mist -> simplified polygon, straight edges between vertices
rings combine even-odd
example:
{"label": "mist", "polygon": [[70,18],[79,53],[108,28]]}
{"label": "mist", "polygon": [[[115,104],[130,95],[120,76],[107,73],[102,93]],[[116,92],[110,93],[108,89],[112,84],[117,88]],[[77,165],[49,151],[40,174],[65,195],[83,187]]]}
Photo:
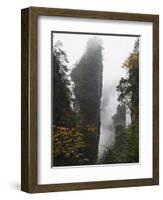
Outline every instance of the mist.
{"label": "mist", "polygon": [[[136,37],[122,36],[109,36],[96,36],[102,41],[103,51],[103,70],[102,91],[100,113],[101,118],[100,135],[98,150],[98,160],[101,159],[105,151],[110,145],[114,143],[114,138],[115,136],[113,122],[112,118],[116,111],[118,103],[118,94],[116,88],[120,81],[121,77],[126,77],[126,70],[122,67],[123,63],[133,50]],[[93,35],[72,34],[54,33],[53,39],[54,45],[57,40],[59,40],[62,42],[64,49],[68,57],[69,63],[69,69],[72,70],[75,64],[81,57],[85,51],[86,45],[89,38],[93,37]],[[127,124],[131,123],[130,122],[130,113],[127,113]],[[73,86],[73,81],[72,84]]]}
{"label": "mist", "polygon": [[116,87],[116,83],[115,83],[110,86],[105,84],[102,90],[101,107],[101,118],[100,135],[98,159],[100,160],[106,148],[111,145],[114,141],[114,129],[112,117],[115,114],[117,105]]}
{"label": "mist", "polygon": [[[115,132],[113,124],[113,118],[112,120],[113,115],[115,115],[118,103],[118,94],[116,90],[117,85],[118,85],[121,78],[122,77],[126,78],[125,77],[127,76],[126,71],[122,66],[125,60],[133,50],[134,44],[136,38],[134,37],[127,37],[112,36],[108,37],[107,42],[104,42],[103,57],[103,82],[101,102],[101,119],[100,136],[98,154],[98,159],[99,161],[102,157],[105,151],[110,145],[114,143]],[[130,122],[130,113],[127,113],[127,126]]]}

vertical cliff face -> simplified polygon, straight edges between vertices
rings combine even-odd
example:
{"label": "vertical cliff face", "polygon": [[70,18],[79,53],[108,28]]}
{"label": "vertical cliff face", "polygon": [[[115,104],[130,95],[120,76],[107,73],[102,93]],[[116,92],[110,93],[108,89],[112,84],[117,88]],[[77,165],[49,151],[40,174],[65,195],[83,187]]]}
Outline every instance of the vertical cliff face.
{"label": "vertical cliff face", "polygon": [[116,145],[121,146],[123,142],[122,140],[122,136],[124,133],[124,131],[123,131],[126,126],[126,109],[125,105],[118,105],[117,109],[117,113],[115,114],[113,118],[115,130],[115,142],[119,144]]}
{"label": "vertical cliff face", "polygon": [[[75,86],[74,89],[75,99],[77,106],[77,111],[83,127],[87,127],[88,132],[85,130],[85,138],[87,143],[89,147],[88,148],[87,155],[91,164],[95,163],[97,159],[100,130],[100,108],[102,88],[102,72],[103,68],[102,57],[102,43],[97,37],[93,37],[88,40],[86,50],[85,52],[73,70],[71,75]],[[89,130],[94,130],[90,135]]]}

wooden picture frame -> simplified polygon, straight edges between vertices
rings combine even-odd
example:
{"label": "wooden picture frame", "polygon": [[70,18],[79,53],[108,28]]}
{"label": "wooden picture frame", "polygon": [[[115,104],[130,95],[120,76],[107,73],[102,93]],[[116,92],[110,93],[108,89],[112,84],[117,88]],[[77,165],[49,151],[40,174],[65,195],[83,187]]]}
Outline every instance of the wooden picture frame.
{"label": "wooden picture frame", "polygon": [[[22,9],[21,14],[21,117],[22,115],[21,124],[21,190],[30,193],[46,192],[65,191],[73,190],[94,189],[137,186],[159,185],[159,15],[123,13],[80,10],[75,10],[51,8],[28,7],[28,8]],[[153,25],[153,151],[153,174],[152,178],[131,179],[125,180],[117,180],[82,182],[78,182],[78,180],[74,183],[50,184],[38,184],[37,179],[38,175],[37,150],[37,141],[38,137],[37,128],[37,119],[38,115],[37,104],[37,90],[38,86],[37,79],[37,72],[38,68],[37,63],[37,20],[39,16],[58,16],[89,19],[114,20],[140,22],[151,22]]]}

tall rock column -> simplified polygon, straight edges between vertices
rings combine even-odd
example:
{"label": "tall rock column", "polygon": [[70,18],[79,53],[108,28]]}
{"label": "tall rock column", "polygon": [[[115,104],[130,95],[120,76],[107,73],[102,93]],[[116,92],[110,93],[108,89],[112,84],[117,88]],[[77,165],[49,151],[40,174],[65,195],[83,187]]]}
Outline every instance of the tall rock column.
{"label": "tall rock column", "polygon": [[100,108],[102,88],[102,73],[103,69],[102,56],[102,41],[97,37],[93,37],[88,40],[86,50],[81,58],[73,70],[71,75],[75,86],[74,89],[74,93],[76,98],[77,110],[79,114],[81,121],[82,126],[85,128],[84,134],[88,146],[88,150],[86,153],[90,163],[93,164],[97,162],[98,149],[100,130]]}

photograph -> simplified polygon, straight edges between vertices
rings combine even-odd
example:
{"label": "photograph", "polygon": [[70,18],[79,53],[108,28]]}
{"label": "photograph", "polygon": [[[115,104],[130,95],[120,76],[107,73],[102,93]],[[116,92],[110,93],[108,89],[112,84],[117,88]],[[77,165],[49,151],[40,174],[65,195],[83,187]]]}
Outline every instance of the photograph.
{"label": "photograph", "polygon": [[147,186],[159,185],[159,18],[159,14],[102,11],[74,9],[68,9],[41,7],[29,7],[21,10],[21,190],[30,193],[35,193],[112,188]]}
{"label": "photograph", "polygon": [[140,35],[126,35],[91,33],[65,32],[59,32],[51,31],[51,38],[52,71],[51,86],[51,110],[52,150],[52,167],[58,166],[69,166],[92,165],[109,164],[132,163],[139,163],[139,51]]}

